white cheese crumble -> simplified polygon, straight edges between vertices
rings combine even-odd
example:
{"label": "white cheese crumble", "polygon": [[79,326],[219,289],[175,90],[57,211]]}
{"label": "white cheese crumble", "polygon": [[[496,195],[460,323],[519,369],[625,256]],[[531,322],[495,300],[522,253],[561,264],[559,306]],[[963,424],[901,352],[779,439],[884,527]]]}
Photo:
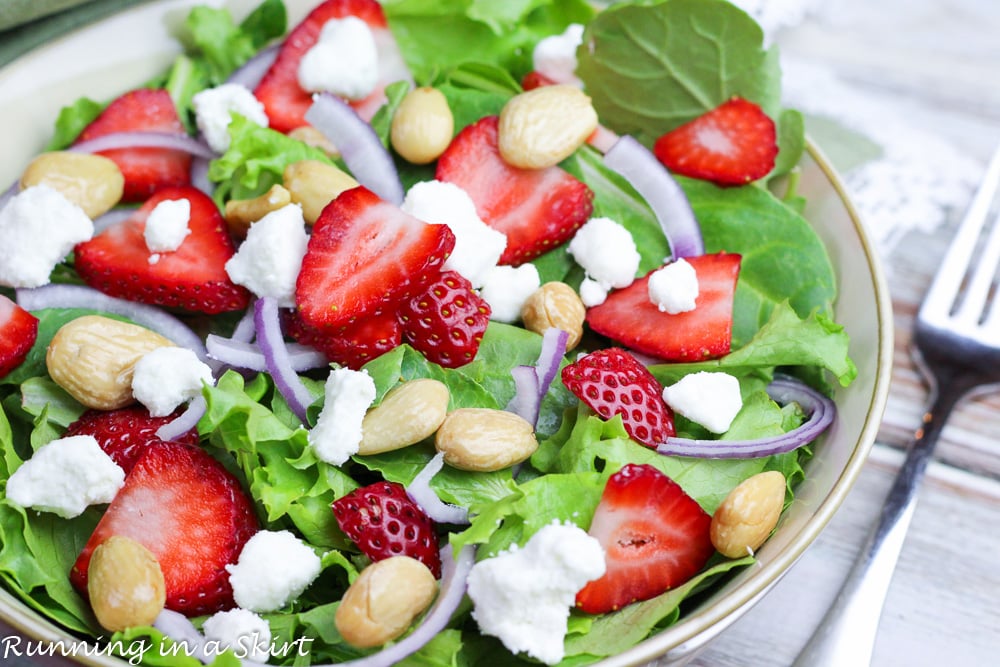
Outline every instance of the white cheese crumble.
{"label": "white cheese crumble", "polygon": [[378,54],[374,36],[369,26],[362,20],[353,16],[328,20],[323,26],[316,44],[305,53],[298,68],[298,82],[303,89],[310,92],[328,92],[352,100],[362,100],[373,92],[378,82]]}
{"label": "white cheese crumble", "polygon": [[416,183],[410,187],[401,206],[403,211],[425,222],[436,224],[446,224],[455,235],[455,247],[443,266],[445,270],[454,270],[471,282],[473,289],[482,287],[490,271],[495,267],[507,244],[507,236],[483,222],[478,215],[473,201],[466,191],[455,184],[435,180]]}
{"label": "white cheese crumble", "polygon": [[13,196],[0,211],[0,284],[12,287],[38,287],[49,283],[51,273],[57,264],[63,261],[76,244],[90,240],[94,233],[93,223],[83,210],[55,189],[44,184],[28,188]]}
{"label": "white cheese crumble", "polygon": [[275,211],[270,212],[250,226],[245,239],[234,256],[225,263],[225,270],[233,282],[246,287],[258,297],[274,297],[281,307],[293,307],[296,281],[309,242],[301,207],[297,204],[290,204]]}
{"label": "white cheese crumble", "polygon": [[241,552],[236,564],[226,565],[235,600],[239,607],[255,612],[262,613],[278,610],[299,596],[315,579],[321,571],[321,560],[312,549],[288,530],[274,531],[261,530],[248,540]]}
{"label": "white cheese crumble", "polygon": [[600,285],[605,292],[613,288],[624,288],[633,282],[639,266],[640,257],[631,234],[625,227],[610,218],[598,217],[589,220],[575,234],[568,246],[568,251],[585,271],[588,277]]}
{"label": "white cheese crumble", "polygon": [[532,57],[534,70],[557,83],[565,83],[582,86],[582,82],[575,74],[577,64],[576,51],[582,40],[584,29],[583,25],[574,23],[569,25],[562,34],[544,38],[537,43],[533,51]]}
{"label": "white cheese crumble", "polygon": [[132,392],[134,397],[147,408],[152,416],[159,417],[170,415],[180,405],[201,394],[203,384],[214,385],[214,380],[211,368],[199,359],[192,349],[170,346],[165,346],[156,349],[142,356],[135,364],[132,382]]}
{"label": "white cheese crumble", "polygon": [[473,615],[483,633],[497,637],[513,653],[522,652],[547,664],[557,663],[563,658],[567,621],[577,593],[586,583],[603,575],[606,569],[604,552],[598,541],[575,525],[554,523],[541,528],[520,550],[516,546],[495,556],[475,563],[468,577],[468,593],[474,604]]}
{"label": "white cheese crumble", "polygon": [[[206,640],[213,642],[221,649],[227,648],[232,649],[237,658],[266,663],[269,659],[272,635],[268,622],[257,614],[247,609],[236,608],[218,612],[206,619],[202,627]],[[216,654],[221,651],[212,651]]]}
{"label": "white cheese crumble", "polygon": [[699,293],[699,285],[696,272],[693,266],[685,259],[681,258],[664,266],[651,274],[648,283],[648,289],[650,300],[662,312],[670,314],[677,314],[694,310],[696,306],[696,300]]}
{"label": "white cheese crumble", "polygon": [[191,212],[190,200],[185,199],[165,200],[158,203],[148,215],[145,224],[143,234],[147,248],[152,253],[160,253],[176,251],[190,233],[189,225]]}
{"label": "white cheese crumble", "polygon": [[675,412],[717,434],[725,433],[742,407],[742,401],[739,382],[734,376],[721,372],[707,372],[703,371],[687,375],[672,385],[665,387],[662,393],[663,399]]}
{"label": "white cheese crumble", "polygon": [[331,372],[325,384],[325,402],[316,424],[307,436],[318,458],[333,465],[341,465],[358,452],[362,437],[362,423],[367,410],[375,400],[376,392],[374,381],[365,370],[357,371],[347,368],[338,368]]}
{"label": "white cheese crumble", "polygon": [[507,323],[513,323],[521,319],[521,312],[525,303],[541,286],[540,277],[536,267],[529,262],[516,267],[508,266],[496,266],[488,274],[480,294],[491,307],[491,320]]}
{"label": "white cheese crumble", "polygon": [[196,123],[204,138],[213,151],[221,154],[228,150],[231,140],[228,130],[234,112],[259,126],[268,127],[269,121],[263,105],[246,86],[236,83],[225,83],[216,87],[203,90],[193,96],[192,103],[196,116]]}
{"label": "white cheese crumble", "polygon": [[103,450],[92,435],[77,435],[54,440],[41,447],[9,477],[6,488],[6,497],[19,506],[53,513],[63,518],[72,518],[80,515],[89,505],[110,503],[124,483],[124,471]]}
{"label": "white cheese crumble", "polygon": [[606,300],[609,290],[596,281],[590,278],[584,278],[581,282],[579,292],[581,300],[586,307],[592,307],[600,305]]}

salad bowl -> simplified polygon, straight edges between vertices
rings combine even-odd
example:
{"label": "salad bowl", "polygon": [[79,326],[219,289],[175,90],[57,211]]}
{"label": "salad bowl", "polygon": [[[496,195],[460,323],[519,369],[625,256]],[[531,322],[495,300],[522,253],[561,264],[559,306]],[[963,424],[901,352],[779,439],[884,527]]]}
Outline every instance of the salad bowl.
{"label": "salad bowl", "polygon": [[[736,571],[686,607],[681,620],[636,645],[599,663],[605,667],[639,665],[656,659],[660,665],[681,665],[750,609],[789,570],[832,518],[859,474],[875,438],[887,398],[893,345],[891,302],[876,252],[834,168],[816,145],[809,143],[795,175],[797,192],[806,202],[804,214],[825,246],[838,279],[836,319],[850,335],[850,356],[859,369],[856,381],[833,392],[838,416],[805,465],[805,476],[770,539],[755,553],[756,564]],[[3,130],[4,159],[0,163],[0,184],[5,186],[18,178],[24,165],[48,143],[59,109],[82,96],[107,100],[160,74],[181,51],[176,36],[190,8],[198,4],[225,5],[238,17],[258,4],[252,0],[232,0],[225,3],[196,0],[167,0],[144,4],[77,31],[28,54],[0,71],[0,126]],[[0,633],[6,636],[20,635],[33,641],[74,642],[78,640],[6,591],[0,588]],[[73,660],[81,664],[121,667],[126,659],[83,652]],[[315,4],[310,0],[285,0],[292,26]]]}

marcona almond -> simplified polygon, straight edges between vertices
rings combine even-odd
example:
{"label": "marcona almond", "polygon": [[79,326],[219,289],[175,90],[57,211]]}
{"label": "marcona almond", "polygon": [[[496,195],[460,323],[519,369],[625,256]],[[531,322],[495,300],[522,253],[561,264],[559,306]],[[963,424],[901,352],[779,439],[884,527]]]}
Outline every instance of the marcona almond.
{"label": "marcona almond", "polygon": [[544,284],[529,297],[522,308],[522,318],[525,328],[540,334],[553,327],[566,331],[568,335],[567,350],[573,349],[581,339],[587,310],[580,297],[574,289],[565,283],[554,281]]}
{"label": "marcona almond", "polygon": [[131,387],[134,365],[145,354],[160,347],[174,345],[170,340],[144,327],[97,315],[87,315],[75,319],[65,324],[56,332],[47,349],[46,362],[48,373],[55,382],[86,407],[104,410],[121,408],[134,402]]}
{"label": "marcona almond", "polygon": [[520,416],[504,410],[484,408],[461,408],[449,413],[438,430],[435,439],[436,449],[444,454],[444,461],[451,466],[462,470],[487,472],[500,470],[524,461],[534,453],[538,446],[532,425]]}
{"label": "marcona almond", "polygon": [[543,169],[557,164],[577,150],[597,128],[598,118],[589,98],[576,86],[560,84],[541,87],[516,95],[501,110],[498,129],[498,148],[504,160],[513,166],[528,169]]}
{"label": "marcona almond", "polygon": [[339,157],[339,151],[326,135],[314,127],[309,125],[304,125],[289,131],[288,136],[304,143],[309,146],[319,149],[331,157]]}
{"label": "marcona almond", "polygon": [[291,203],[291,195],[287,189],[280,185],[275,184],[265,193],[255,198],[240,200],[230,200],[226,202],[224,216],[230,233],[239,238],[245,238],[247,231],[251,225],[269,213],[280,209]]}
{"label": "marcona almond", "polygon": [[777,524],[784,504],[786,480],[779,471],[769,471],[757,474],[745,480],[731,491],[713,514],[710,529],[711,540],[717,551],[729,558],[736,558],[752,554],[767,538]]}
{"label": "marcona almond", "polygon": [[454,132],[454,118],[445,96],[438,90],[432,87],[420,87],[409,91],[399,105],[393,116],[390,131],[390,139],[392,146],[398,154],[408,161],[415,164],[426,164],[438,159],[450,143]]}
{"label": "marcona almond", "polygon": [[304,219],[310,224],[314,223],[326,205],[344,191],[358,186],[358,182],[345,172],[332,165],[314,160],[302,160],[288,165],[283,172],[284,187],[290,192],[292,202],[302,205]]}
{"label": "marcona almond", "polygon": [[427,608],[434,598],[437,590],[437,582],[428,567],[416,559],[406,556],[393,556],[374,563],[365,568],[345,593],[335,613],[335,626],[345,640],[354,647],[365,648],[379,646],[399,636],[409,628],[415,618]]}
{"label": "marcona almond", "polygon": [[143,545],[125,536],[115,535],[110,537],[94,549],[88,567],[87,593],[93,610],[101,626],[113,633],[130,627],[151,625],[165,605],[165,585],[163,573],[154,555]]}
{"label": "marcona almond", "polygon": [[21,178],[21,187],[26,188],[41,184],[47,185],[58,191],[70,201],[76,204],[92,219],[105,213],[119,203],[123,194],[124,178],[117,164],[108,158],[101,155],[61,151],[43,153],[30,162]]}
{"label": "marcona almond", "polygon": [[379,405],[368,411],[362,423],[362,439],[358,452],[363,455],[379,453],[396,450],[419,442],[431,436],[438,428],[446,417],[450,395],[448,388],[444,383],[433,379],[421,378],[402,383],[387,393]]}

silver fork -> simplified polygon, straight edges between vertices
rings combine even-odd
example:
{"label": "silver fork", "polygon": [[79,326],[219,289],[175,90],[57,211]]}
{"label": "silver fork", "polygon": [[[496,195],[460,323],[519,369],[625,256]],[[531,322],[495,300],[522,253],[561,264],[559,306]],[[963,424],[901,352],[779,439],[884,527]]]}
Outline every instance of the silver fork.
{"label": "silver fork", "polygon": [[[917,489],[935,445],[952,410],[963,397],[988,390],[1000,382],[1000,293],[990,303],[1000,252],[1000,219],[995,219],[989,232],[984,230],[1000,180],[1000,148],[990,161],[987,171],[919,309],[914,328],[914,358],[930,389],[930,409],[925,413],[898,474],[888,494],[879,517],[831,608],[792,667],[859,667],[870,665],[879,621],[886,595],[915,507]],[[983,233],[989,234],[983,243],[978,242]]]}

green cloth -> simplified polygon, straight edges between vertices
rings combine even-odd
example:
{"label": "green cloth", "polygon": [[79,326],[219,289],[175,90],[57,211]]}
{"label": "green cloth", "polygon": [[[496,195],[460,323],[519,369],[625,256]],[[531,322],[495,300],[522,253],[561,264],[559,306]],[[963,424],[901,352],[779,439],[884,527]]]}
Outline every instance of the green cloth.
{"label": "green cloth", "polygon": [[70,31],[104,18],[129,6],[151,0],[0,0],[0,67],[30,50]]}

